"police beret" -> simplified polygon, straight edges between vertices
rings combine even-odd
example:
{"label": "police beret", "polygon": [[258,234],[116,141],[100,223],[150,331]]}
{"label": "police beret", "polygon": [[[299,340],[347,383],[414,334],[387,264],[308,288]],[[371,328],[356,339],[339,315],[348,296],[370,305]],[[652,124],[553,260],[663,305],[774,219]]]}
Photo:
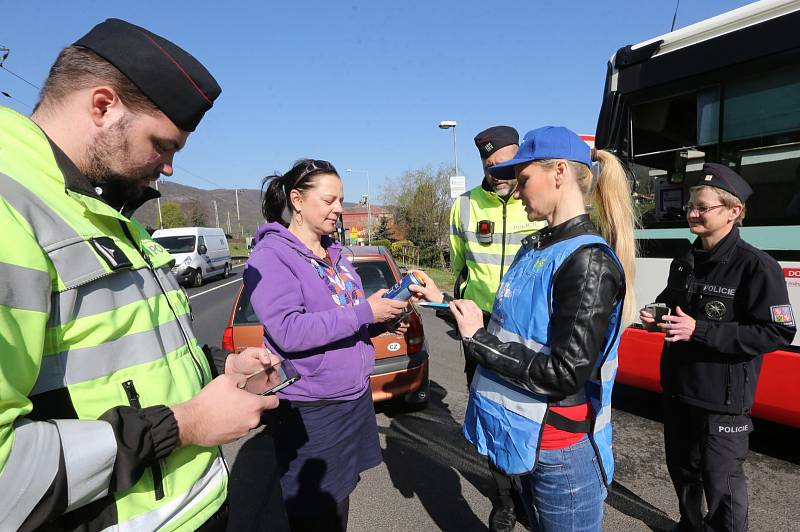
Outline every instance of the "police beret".
{"label": "police beret", "polygon": [[734,195],[744,203],[752,193],[752,189],[748,183],[737,173],[727,166],[715,163],[704,163],[702,173],[696,185],[697,186],[710,186],[724,190]]}
{"label": "police beret", "polygon": [[142,28],[119,19],[108,19],[95,27],[73,44],[91,50],[116,67],[178,127],[187,132],[194,131],[206,111],[212,107],[222,89],[204,66],[191,55],[171,42]]}
{"label": "police beret", "polygon": [[474,139],[476,145],[479,150],[481,159],[486,159],[494,152],[506,146],[519,144],[519,134],[513,127],[507,126],[494,126],[483,131],[477,134]]}

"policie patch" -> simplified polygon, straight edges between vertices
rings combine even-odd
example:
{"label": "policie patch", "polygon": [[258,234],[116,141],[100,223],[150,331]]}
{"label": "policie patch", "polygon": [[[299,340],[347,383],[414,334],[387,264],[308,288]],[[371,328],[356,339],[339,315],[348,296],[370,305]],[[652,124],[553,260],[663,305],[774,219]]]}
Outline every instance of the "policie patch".
{"label": "policie patch", "polygon": [[710,420],[709,425],[709,430],[710,434],[715,435],[748,434],[753,432],[753,425],[748,416],[736,416],[727,422],[724,421]]}
{"label": "policie patch", "polygon": [[89,241],[96,251],[105,261],[112,270],[131,267],[133,265],[124,253],[110,237],[95,237]]}
{"label": "policie patch", "polygon": [[794,326],[795,322],[791,305],[770,306],[772,322],[788,326]]}

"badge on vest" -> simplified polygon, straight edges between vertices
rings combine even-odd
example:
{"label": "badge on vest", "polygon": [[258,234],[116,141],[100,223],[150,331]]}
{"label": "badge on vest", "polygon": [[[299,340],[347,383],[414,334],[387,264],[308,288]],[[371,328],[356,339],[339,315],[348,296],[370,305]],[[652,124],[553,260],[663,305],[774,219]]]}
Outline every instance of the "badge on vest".
{"label": "badge on vest", "polygon": [[477,224],[476,230],[476,234],[478,242],[482,244],[490,244],[493,242],[494,226],[494,222],[490,220],[480,220]]}
{"label": "badge on vest", "polygon": [[89,241],[99,256],[101,256],[112,270],[132,267],[132,264],[124,253],[110,237],[95,237]]}
{"label": "badge on vest", "polygon": [[791,305],[779,305],[770,307],[772,320],[773,322],[788,326],[794,326],[795,322]]}
{"label": "badge on vest", "polygon": [[709,301],[705,306],[704,309],[706,315],[710,320],[717,321],[721,321],[724,317],[726,313],[726,307],[724,303],[720,301]]}

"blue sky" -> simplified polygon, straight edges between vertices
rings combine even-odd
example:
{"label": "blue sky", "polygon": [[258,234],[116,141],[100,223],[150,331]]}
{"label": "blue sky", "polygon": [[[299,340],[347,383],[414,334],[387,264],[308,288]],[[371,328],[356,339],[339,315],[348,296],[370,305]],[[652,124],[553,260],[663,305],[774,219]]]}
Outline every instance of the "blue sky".
{"label": "blue sky", "polygon": [[[346,174],[345,168],[370,171],[374,202],[379,202],[383,184],[407,169],[453,163],[452,132],[436,128],[440,120],[456,120],[459,172],[467,177],[468,188],[478,184],[483,174],[472,137],[490,125],[514,125],[521,133],[546,124],[562,124],[581,133],[594,133],[601,100],[607,59],[621,46],[642,41],[669,31],[675,0],[614,0],[604,1],[513,0],[508,2],[431,0],[353,2],[331,1],[190,2],[141,0],[134,2],[0,0],[0,45],[12,50],[4,66],[39,86],[58,52],[105,18],[118,17],[148,28],[185,48],[207,66],[223,88],[222,95],[176,160],[178,168],[171,180],[201,188],[258,188],[262,176],[287,169],[300,156],[332,160],[343,176],[346,199],[353,201],[366,191],[365,173]],[[749,3],[736,0],[681,0],[676,29]],[[0,89],[31,106],[37,101],[37,90],[0,69]],[[0,95],[0,102],[28,115],[30,108]]]}

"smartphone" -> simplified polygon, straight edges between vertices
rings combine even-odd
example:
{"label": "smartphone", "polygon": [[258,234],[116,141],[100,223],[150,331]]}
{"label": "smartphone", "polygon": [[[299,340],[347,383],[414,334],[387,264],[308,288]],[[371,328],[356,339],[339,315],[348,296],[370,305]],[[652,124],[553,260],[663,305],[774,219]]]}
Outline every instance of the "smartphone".
{"label": "smartphone", "polygon": [[278,363],[270,367],[260,371],[250,376],[245,383],[244,389],[249,392],[265,396],[273,395],[301,379],[301,377],[290,360],[284,359]]}
{"label": "smartphone", "polygon": [[645,329],[651,332],[663,332],[658,326],[659,323],[663,323],[663,316],[671,314],[671,309],[663,303],[652,303],[645,306],[645,310],[653,316],[654,322],[646,325]]}
{"label": "smartphone", "polygon": [[418,305],[424,307],[428,308],[441,309],[449,309],[449,303],[437,303],[433,302],[423,301],[424,302],[419,302]]}

